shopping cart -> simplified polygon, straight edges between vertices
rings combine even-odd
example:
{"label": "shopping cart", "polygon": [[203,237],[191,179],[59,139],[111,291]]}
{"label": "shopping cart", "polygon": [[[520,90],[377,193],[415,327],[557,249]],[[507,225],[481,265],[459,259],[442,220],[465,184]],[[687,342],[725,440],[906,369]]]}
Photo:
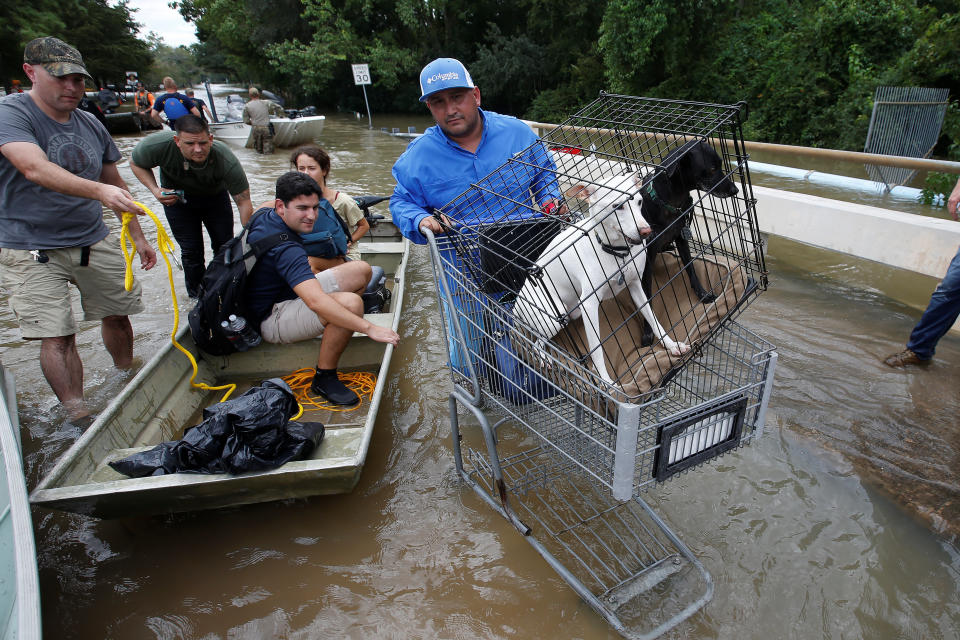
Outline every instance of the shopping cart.
{"label": "shopping cart", "polygon": [[[655,637],[691,615],[712,597],[709,573],[641,496],[647,489],[761,436],[777,357],[774,347],[735,320],[768,283],[741,129],[744,105],[722,106],[604,94],[440,210],[445,233],[428,236],[454,384],[449,400],[455,464],[463,480],[516,527],[586,602],[626,637]],[[650,191],[695,144],[708,144],[722,164],[722,178],[738,186],[720,194],[720,182],[695,186],[673,216],[676,229],[656,228],[643,245],[649,248],[669,234],[685,237],[691,253],[687,260],[675,239],[653,259],[642,249],[624,249],[603,240],[623,228],[624,203],[650,200]],[[648,305],[669,336],[692,347],[687,353],[671,354],[630,291],[650,271]],[[497,186],[512,180],[531,184],[530,202],[498,197]],[[556,292],[571,288],[585,269],[593,274],[593,288],[580,287],[574,299],[562,299]],[[589,321],[589,297],[603,298],[597,322]],[[470,413],[478,428],[460,428],[460,408]],[[609,208],[601,195],[604,189],[617,192]],[[691,269],[709,294],[695,292]],[[554,200],[552,216],[541,211],[545,200]],[[613,247],[616,260],[604,256]]]}

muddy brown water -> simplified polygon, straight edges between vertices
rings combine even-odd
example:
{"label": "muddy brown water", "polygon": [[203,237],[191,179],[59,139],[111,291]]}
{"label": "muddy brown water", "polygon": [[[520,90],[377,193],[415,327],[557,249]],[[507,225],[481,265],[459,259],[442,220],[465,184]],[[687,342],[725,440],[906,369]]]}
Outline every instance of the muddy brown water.
{"label": "muddy brown water", "polygon": [[[936,281],[773,238],[769,246],[770,289],[745,312],[742,323],[779,347],[780,360],[763,439],[652,491],[648,499],[712,573],[716,589],[713,600],[666,638],[956,638],[960,627],[960,555],[957,545],[960,516],[960,338],[944,338],[934,363],[924,370],[891,371],[878,360],[902,345]],[[34,508],[45,638],[227,639],[250,638],[618,638],[545,563],[513,528],[457,480],[449,440],[445,352],[426,250],[418,246],[411,257],[399,347],[360,485],[347,495],[143,519],[108,521]],[[17,378],[28,487],[32,488],[79,434],[64,419],[38,368],[38,345],[22,342],[6,303],[0,309],[0,357]],[[365,119],[332,114],[321,139],[333,158],[332,183],[350,194],[391,192],[390,167],[407,142],[367,128]],[[141,276],[148,310],[134,318],[137,359],[145,361],[170,337],[169,295],[162,266]],[[90,403],[104,407],[130,377],[111,368],[96,325],[84,324],[78,337]],[[256,203],[268,198],[276,176],[288,167],[284,151],[264,158],[241,149]],[[424,127],[426,118],[374,116],[374,127]],[[123,163],[121,170],[139,200],[163,213]],[[118,143],[127,158],[139,138],[121,137]],[[754,172],[755,184],[784,188],[784,184]]]}

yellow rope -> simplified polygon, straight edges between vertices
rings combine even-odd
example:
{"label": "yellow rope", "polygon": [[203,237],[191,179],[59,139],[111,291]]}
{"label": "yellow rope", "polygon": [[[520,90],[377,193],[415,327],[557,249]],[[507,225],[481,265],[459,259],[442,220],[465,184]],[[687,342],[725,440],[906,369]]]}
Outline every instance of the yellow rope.
{"label": "yellow rope", "polygon": [[372,398],[376,383],[376,376],[368,372],[338,372],[338,378],[350,389],[357,393],[360,398],[361,402],[351,407],[345,407],[331,404],[322,398],[313,397],[308,393],[315,373],[313,368],[304,368],[295,371],[282,379],[293,389],[297,400],[304,410],[324,410],[338,412],[344,412],[357,410],[362,406],[364,398],[369,402]]}
{"label": "yellow rope", "polygon": [[[306,406],[310,406],[311,410],[320,409],[339,412],[356,410],[361,406],[364,396],[370,401],[375,388],[376,378],[372,373],[364,372],[338,373],[338,377],[342,381],[362,399],[356,406],[346,408],[328,403],[324,400],[312,397],[308,393],[315,371],[309,367],[294,372],[283,379],[292,389],[298,402],[298,412],[290,421],[299,419],[303,415]],[[190,361],[193,371],[190,381],[191,386],[203,390],[227,390],[220,402],[225,401],[236,388],[235,384],[214,386],[193,382],[198,374],[198,366],[192,354],[176,341],[176,336],[179,326],[179,309],[174,285],[173,272],[168,255],[175,257],[175,246],[157,217],[150,209],[141,203],[135,203],[153,220],[157,228],[158,250],[166,264],[174,312],[174,324],[171,334],[171,341]],[[135,214],[124,211],[122,218],[123,222],[120,241],[126,263],[125,278],[125,288],[129,291],[133,284],[132,262],[135,251],[135,245],[129,233],[128,224]],[[133,250],[128,249],[128,243]]]}
{"label": "yellow rope", "polygon": [[[174,314],[174,322],[171,334],[171,341],[190,361],[194,372],[189,380],[192,387],[209,391],[227,389],[220,402],[226,401],[236,388],[236,384],[230,384],[218,386],[210,386],[204,383],[193,382],[198,374],[198,366],[192,354],[177,341],[176,337],[179,327],[179,311],[177,298],[174,285],[173,272],[168,255],[174,256],[175,246],[157,217],[151,210],[140,202],[136,202],[137,206],[141,208],[155,223],[157,230],[158,251],[162,256],[166,264]],[[132,263],[135,250],[135,244],[129,233],[128,224],[135,214],[125,211],[122,215],[122,226],[120,242],[126,263],[125,277],[124,282],[126,290],[131,290],[133,283]],[[303,406],[300,410],[295,419],[303,413]],[[128,242],[134,251],[128,250]]]}

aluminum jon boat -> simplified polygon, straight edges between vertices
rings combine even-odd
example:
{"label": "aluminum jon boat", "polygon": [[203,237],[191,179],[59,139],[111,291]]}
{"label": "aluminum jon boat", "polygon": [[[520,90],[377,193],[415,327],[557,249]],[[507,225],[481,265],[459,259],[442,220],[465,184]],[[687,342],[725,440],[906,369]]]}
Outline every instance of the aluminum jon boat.
{"label": "aluminum jon boat", "polygon": [[[29,496],[34,505],[108,518],[197,510],[327,494],[348,493],[356,486],[366,458],[394,347],[376,342],[364,335],[356,333],[340,361],[340,371],[362,371],[376,374],[375,390],[356,410],[336,412],[315,409],[304,413],[302,420],[322,422],[327,428],[322,442],[310,459],[290,462],[272,471],[235,475],[174,474],[131,479],[113,470],[107,462],[182,436],[183,428],[199,423],[202,409],[219,401],[223,391],[199,391],[190,386],[192,367],[186,357],[168,342],[105,409]],[[181,330],[177,340],[197,357],[200,372],[196,379],[211,385],[238,383],[236,395],[262,379],[287,375],[296,369],[315,366],[319,343],[316,339],[288,345],[263,344],[249,351],[216,357],[200,354],[188,330]],[[409,244],[389,221],[376,222],[373,230],[361,242],[362,257],[373,265],[383,266],[393,296],[384,312],[365,316],[372,323],[397,329],[402,309]]]}
{"label": "aluminum jon boat", "polygon": [[0,628],[3,637],[35,640],[41,639],[40,595],[33,527],[22,465],[14,377],[0,365],[0,445],[4,462],[0,468],[2,479],[0,486]]}
{"label": "aluminum jon boat", "polygon": [[[321,135],[325,121],[325,116],[321,115],[292,118],[270,118],[275,130],[274,139],[274,146],[281,148],[290,148],[312,142]],[[222,122],[220,123],[210,123],[209,127],[215,138],[237,147],[253,148],[252,127],[242,122]]]}

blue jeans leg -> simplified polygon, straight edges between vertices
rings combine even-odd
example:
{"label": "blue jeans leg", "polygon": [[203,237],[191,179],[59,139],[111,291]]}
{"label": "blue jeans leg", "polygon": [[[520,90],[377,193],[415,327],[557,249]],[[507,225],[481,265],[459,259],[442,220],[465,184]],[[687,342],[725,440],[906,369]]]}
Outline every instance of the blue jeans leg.
{"label": "blue jeans leg", "polygon": [[936,345],[941,338],[952,326],[960,315],[960,248],[952,260],[943,279],[932,295],[929,304],[920,320],[913,330],[906,346],[922,359],[928,359],[933,357]]}
{"label": "blue jeans leg", "polygon": [[187,194],[186,201],[164,207],[165,214],[175,239],[180,247],[186,287],[190,296],[196,297],[206,268],[204,250],[202,228],[206,228],[211,240],[211,247],[215,254],[222,244],[233,236],[233,213],[228,194],[226,190],[213,196],[200,196]]}

